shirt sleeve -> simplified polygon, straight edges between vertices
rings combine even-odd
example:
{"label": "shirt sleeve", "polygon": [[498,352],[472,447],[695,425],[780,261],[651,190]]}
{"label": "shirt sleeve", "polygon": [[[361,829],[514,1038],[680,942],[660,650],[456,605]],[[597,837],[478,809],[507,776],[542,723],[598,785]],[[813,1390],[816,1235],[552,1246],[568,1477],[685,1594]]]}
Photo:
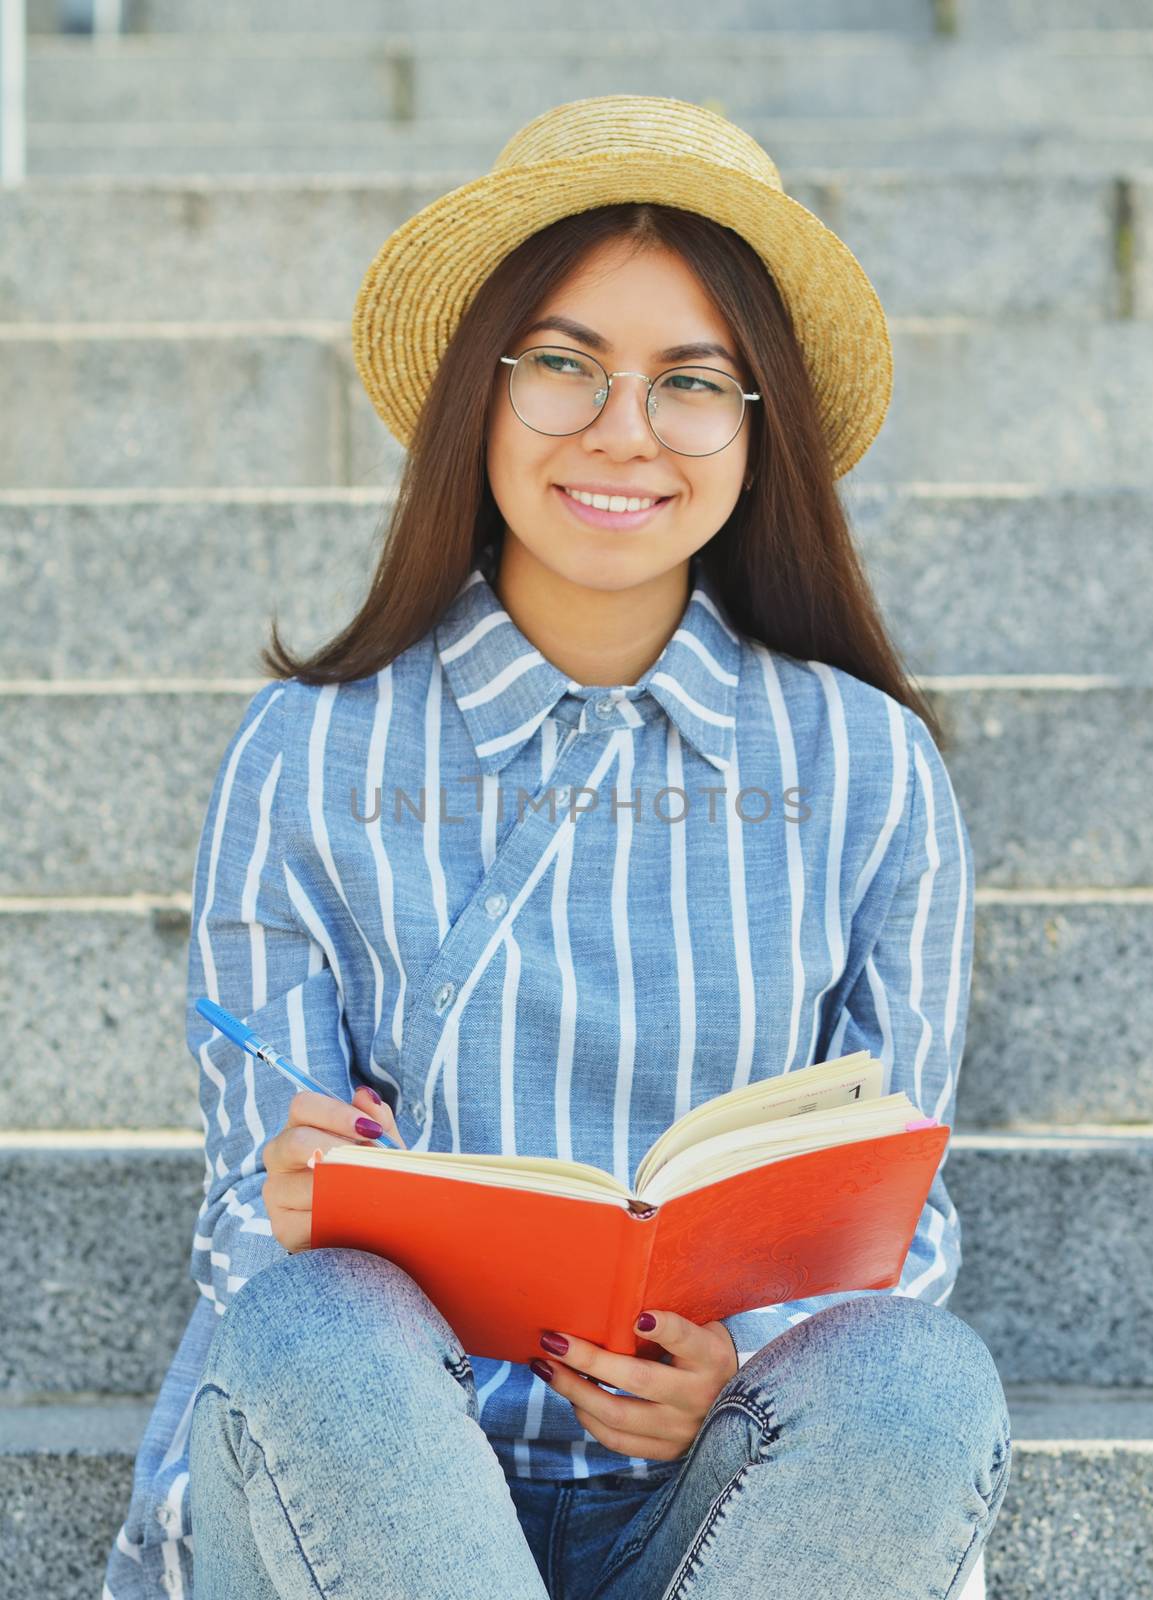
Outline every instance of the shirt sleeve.
{"label": "shirt sleeve", "polygon": [[186,1024],[187,1044],[199,1068],[199,1100],[204,1136],[203,1198],[195,1225],[190,1272],[200,1291],[223,1316],[233,1295],[253,1274],[289,1253],[273,1235],[263,1200],[265,1142],[284,1128],[296,1086],[280,1072],[246,1054],[196,1011],[195,1001],[204,995],[247,1023],[297,1065],[346,1099],[351,1099],[350,1049],[340,992],[324,948],[326,932],[285,862],[283,770],[287,688],[276,680],[255,693],[225,751],[212,790],[197,849],[190,930]]}
{"label": "shirt sleeve", "polygon": [[[922,1114],[954,1127],[957,1086],[965,1039],[972,970],[974,873],[971,845],[945,763],[922,717],[902,706],[907,734],[910,802],[902,870],[878,936],[838,1016],[832,1017],[825,1060],[865,1049],[885,1065],[882,1093],[905,1092]],[[888,1289],[851,1291],[786,1302],[724,1318],[741,1366],[769,1340],[822,1309],[865,1294],[900,1294],[946,1305],[961,1264],[961,1226],[942,1176],[951,1148],[947,1145],[928,1195],[898,1283]]]}

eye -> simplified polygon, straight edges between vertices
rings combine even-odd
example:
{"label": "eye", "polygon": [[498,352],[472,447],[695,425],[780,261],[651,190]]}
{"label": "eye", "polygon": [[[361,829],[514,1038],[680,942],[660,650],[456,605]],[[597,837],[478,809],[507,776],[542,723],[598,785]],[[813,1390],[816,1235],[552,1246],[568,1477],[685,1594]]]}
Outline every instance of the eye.
{"label": "eye", "polygon": [[701,392],[690,388],[680,388],[679,385],[699,384],[702,389],[718,393],[722,392],[721,386],[713,383],[695,374],[681,372],[670,374],[663,382],[663,387],[669,387],[678,386],[678,392],[686,393]]}
{"label": "eye", "polygon": [[563,371],[572,372],[587,373],[588,369],[585,365],[572,357],[556,353],[546,353],[533,356],[533,365],[544,369],[545,371],[563,375]]}

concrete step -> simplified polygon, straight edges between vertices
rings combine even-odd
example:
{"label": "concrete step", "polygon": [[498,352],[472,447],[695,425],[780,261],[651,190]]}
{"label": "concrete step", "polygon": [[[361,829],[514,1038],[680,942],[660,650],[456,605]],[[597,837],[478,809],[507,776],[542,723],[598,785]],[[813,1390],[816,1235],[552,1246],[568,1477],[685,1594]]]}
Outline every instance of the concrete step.
{"label": "concrete step", "polygon": [[[339,488],[318,490],[0,490],[0,585],[21,601],[8,607],[0,637],[0,680],[62,680],[155,677],[237,678],[260,673],[259,650],[272,612],[295,649],[316,649],[353,615],[368,589],[396,492]],[[884,615],[909,670],[919,675],[1093,673],[1108,663],[1137,679],[1153,660],[1153,617],[1146,597],[1153,591],[1153,490],[858,484],[845,489],[844,503]],[[996,593],[998,626],[989,627],[989,595]]]}
{"label": "concrete step", "polygon": [[679,34],[662,30],[428,29],[391,34],[163,34],[106,39],[33,37],[27,55],[27,103],[32,123],[181,122],[247,120],[300,121],[366,118],[432,122],[451,107],[454,116],[486,113],[495,102],[520,124],[557,104],[558,83],[566,99],[621,93],[716,101],[725,115],[739,122],[749,116],[911,117],[932,106],[934,121],[970,121],[977,104],[987,125],[1019,128],[1079,117],[1148,117],[1153,87],[1153,26],[1141,29],[1052,32],[997,43],[855,31],[787,34],[768,30]]}
{"label": "concrete step", "polygon": [[[1013,1433],[1010,1478],[998,1518],[984,1549],[988,1600],[1036,1600],[1036,1596],[1092,1596],[1094,1600],[1147,1600],[1153,1593],[1153,1555],[1149,1539],[1153,1454],[1153,1393],[1147,1390],[1004,1384]],[[119,1529],[130,1497],[134,1458],[151,1409],[151,1401],[93,1397],[73,1401],[49,1399],[0,1414],[0,1587],[8,1600],[66,1600],[99,1593],[106,1556]],[[70,1529],[66,1550],[60,1544],[61,1526]]]}
{"label": "concrete step", "polygon": [[[192,0],[122,0],[122,29],[133,34],[355,33],[375,36],[418,28],[475,28],[479,19],[495,29],[537,29],[573,23],[573,11],[560,0],[485,0],[482,15],[470,0],[329,0],[322,11],[310,0],[281,0],[273,7],[264,0],[218,0],[210,9]],[[894,30],[918,36],[930,35],[936,27],[932,0],[777,0],[768,8],[754,0],[718,0],[704,12],[693,0],[639,0],[629,14],[633,26],[650,25],[665,31],[713,31],[726,28],[801,31],[835,29]],[[615,28],[621,20],[620,7],[611,0],[584,0],[579,19],[588,29]],[[29,31],[54,34],[60,28],[61,0],[29,0]]]}
{"label": "concrete step", "polygon": [[[0,1393],[21,1401],[43,1393],[138,1395],[158,1388],[199,1292],[189,1276],[189,1253],[201,1197],[204,1162],[200,1135],[188,1131],[105,1131],[96,1133],[0,1132],[0,1188],[9,1239],[8,1291],[0,1305]],[[949,1306],[979,1330],[1008,1381],[1153,1385],[1153,1347],[1147,1335],[1153,1308],[1153,1279],[1148,1270],[1148,1197],[1153,1179],[1153,1124],[1074,1129],[1040,1126],[1014,1133],[954,1133],[945,1160],[945,1183],[962,1220],[964,1262]]]}
{"label": "concrete step", "polygon": [[[21,324],[71,322],[347,319],[365,271],[385,238],[421,208],[482,174],[484,164],[440,176],[294,180],[190,179],[163,183],[101,179],[40,179],[0,195],[0,322]],[[793,173],[787,192],[847,243],[866,267],[888,316],[1057,316],[1077,320],[1153,314],[1153,177],[1122,179],[1064,174],[1000,175],[825,171]]]}
{"label": "concrete step", "polygon": [[1153,621],[1147,605],[1122,597],[1125,586],[1134,581],[1145,596],[1153,589],[1153,548],[1147,534],[1153,519],[1153,497],[1138,489],[1053,489],[1040,484],[975,488],[960,484],[884,484],[853,481],[842,496],[885,618],[911,670],[918,675],[1096,674],[1107,663],[1135,681],[1146,681],[1153,669]]}
{"label": "concrete step", "polygon": [[8,486],[228,485],[293,487],[350,483],[358,473],[389,484],[398,478],[403,452],[377,418],[354,370],[348,324],[293,324],[120,324],[0,327],[0,410],[7,422],[0,436],[0,480]]}
{"label": "concrete step", "polygon": [[[1013,1433],[1010,1477],[998,1519],[984,1549],[988,1600],[1035,1600],[1035,1596],[1092,1596],[1094,1600],[1146,1600],[1153,1592],[1153,1564],[1148,1537],[1153,1441],[1153,1394],[1146,1390],[1005,1384]],[[0,1583],[7,1600],[62,1600],[99,1593],[106,1557],[128,1506],[135,1455],[151,1409],[151,1402],[94,1397],[76,1402],[46,1401],[0,1413],[0,1500],[8,1509],[0,1514],[0,1560]],[[59,1529],[70,1528],[67,1552],[61,1552]]]}
{"label": "concrete step", "polygon": [[[0,480],[9,488],[390,486],[398,480],[403,451],[378,418],[354,368],[347,321],[338,323],[0,324]],[[1147,420],[1153,412],[1153,321],[1070,321],[1038,317],[998,320],[892,318],[895,382],[890,410],[878,437],[849,478],[863,482],[1002,483],[1113,487],[1153,484]]]}
{"label": "concrete step", "polygon": [[[0,1011],[6,1066],[0,1077],[0,1128],[43,1131],[172,1128],[200,1135],[197,1066],[184,1046],[190,897],[184,894],[0,898],[0,970],[6,975]],[[956,1126],[964,1132],[1026,1127],[1038,1121],[1066,1126],[1153,1121],[1153,991],[1133,976],[1153,969],[1153,891],[997,891],[978,888],[975,912],[974,973]]]}
{"label": "concrete step", "polygon": [[[307,176],[376,178],[381,171],[412,175],[451,174],[472,163],[486,171],[524,118],[494,118],[489,110],[465,117],[438,116],[434,122],[396,123],[381,115],[354,119],[254,121],[241,101],[237,119],[145,121],[141,119],[76,123],[39,117],[28,129],[27,171],[31,179],[89,174],[116,177]],[[937,174],[979,174],[989,181],[999,176],[1038,174],[1113,176],[1153,166],[1153,117],[1061,115],[1046,123],[1019,127],[993,127],[975,120],[973,110],[942,120],[923,109],[906,117],[792,116],[752,114],[737,119],[773,158],[790,193],[793,175],[807,168],[858,170],[893,168]]]}
{"label": "concrete step", "polygon": [[1149,0],[955,0],[942,8],[958,32],[965,36],[1026,38],[1046,30],[1056,29],[1093,30],[1122,30],[1147,28],[1150,23]]}
{"label": "concrete step", "polygon": [[[217,681],[172,679],[9,684],[0,696],[0,747],[9,759],[0,768],[0,813],[13,820],[0,868],[0,896],[164,894],[186,888],[214,771],[245,705],[263,678]],[[1149,889],[1153,851],[1153,813],[1148,802],[1148,776],[1153,750],[1153,683],[1129,683],[1119,678],[1007,678],[924,680],[942,721],[949,771],[971,836],[977,881],[988,889]]]}
{"label": "concrete step", "polygon": [[[1026,37],[1053,29],[1141,29],[1149,26],[1148,0],[989,0],[943,3],[939,0],[775,0],[770,8],[756,0],[718,0],[704,10],[691,0],[635,0],[627,16],[634,27],[643,23],[667,31],[710,32],[721,29],[812,31],[838,30],[895,31],[915,37],[955,33],[963,37]],[[478,18],[476,0],[330,0],[321,11],[309,0],[281,0],[272,8],[263,0],[223,0],[209,8],[190,0],[122,0],[122,28],[132,33],[390,32],[415,28],[474,28]],[[494,29],[534,28],[570,24],[573,10],[562,0],[485,0],[484,21]],[[28,27],[34,33],[55,33],[61,24],[62,0],[28,0]],[[614,0],[584,0],[580,20],[592,30],[619,25],[622,11]]]}

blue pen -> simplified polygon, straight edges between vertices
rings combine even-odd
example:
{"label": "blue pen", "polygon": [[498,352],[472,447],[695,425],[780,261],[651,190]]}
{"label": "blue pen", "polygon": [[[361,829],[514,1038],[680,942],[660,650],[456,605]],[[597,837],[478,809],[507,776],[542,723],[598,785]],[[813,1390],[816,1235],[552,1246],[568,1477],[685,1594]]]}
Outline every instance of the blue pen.
{"label": "blue pen", "polygon": [[[309,1076],[267,1042],[262,1040],[242,1021],[206,997],[202,997],[195,1002],[195,1009],[245,1052],[275,1068],[301,1088],[315,1091],[347,1104],[339,1095]],[[393,1149],[401,1148],[382,1135],[371,1142]]]}

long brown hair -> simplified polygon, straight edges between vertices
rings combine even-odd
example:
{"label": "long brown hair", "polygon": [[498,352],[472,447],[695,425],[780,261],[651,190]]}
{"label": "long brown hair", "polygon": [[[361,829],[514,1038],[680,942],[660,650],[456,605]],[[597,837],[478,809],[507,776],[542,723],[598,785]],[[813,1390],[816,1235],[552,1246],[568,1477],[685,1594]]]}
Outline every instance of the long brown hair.
{"label": "long brown hair", "polygon": [[610,240],[631,239],[638,249],[661,247],[680,253],[731,328],[750,383],[764,398],[749,410],[751,427],[746,477],[753,481],[700,554],[737,630],[775,651],[840,667],[917,712],[941,748],[944,734],[932,707],[910,681],[884,625],[849,529],[812,390],[786,305],[759,256],[737,233],[705,216],[667,205],[629,202],[598,207],[561,218],[527,239],[502,260],[478,289],[441,357],[407,453],[382,551],[362,608],[339,634],[308,657],[296,658],[285,648],[272,621],[271,642],[260,657],[272,676],[317,684],[349,682],[380,670],[436,625],[488,543],[500,551],[505,525],[486,478],[486,422],[498,363],[550,293],[580,266],[587,252]]}

